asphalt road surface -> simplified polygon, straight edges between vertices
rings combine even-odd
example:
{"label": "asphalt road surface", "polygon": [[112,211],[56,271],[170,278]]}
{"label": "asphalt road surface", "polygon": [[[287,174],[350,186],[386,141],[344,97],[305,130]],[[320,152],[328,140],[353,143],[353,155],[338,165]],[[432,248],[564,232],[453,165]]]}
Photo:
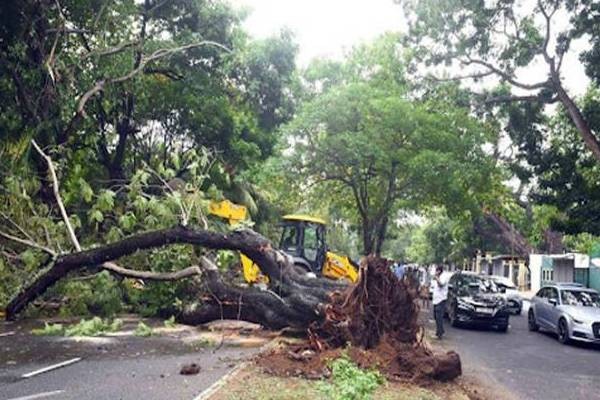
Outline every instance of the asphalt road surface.
{"label": "asphalt road surface", "polygon": [[557,341],[555,336],[549,333],[529,332],[527,326],[527,309],[524,309],[522,316],[511,316],[509,333],[501,333],[490,330],[467,328],[453,328],[445,321],[446,336],[442,342],[445,348],[457,350],[462,358],[464,374],[472,374],[493,384],[505,387],[518,399],[541,400],[565,399],[574,400],[600,399],[600,346],[585,344],[562,345]]}
{"label": "asphalt road surface", "polygon": [[[0,338],[0,400],[30,400],[37,399],[60,400],[181,400],[191,400],[241,362],[256,354],[259,348],[223,347],[208,347],[204,344],[184,343],[180,340],[167,337],[155,337],[145,338],[131,337],[78,343],[59,337],[33,337],[23,329],[15,335]],[[75,357],[82,357],[79,362],[26,379],[22,375]],[[191,363],[199,364],[201,369],[197,375],[180,375],[181,366]],[[13,328],[7,327],[0,331],[5,331]]]}

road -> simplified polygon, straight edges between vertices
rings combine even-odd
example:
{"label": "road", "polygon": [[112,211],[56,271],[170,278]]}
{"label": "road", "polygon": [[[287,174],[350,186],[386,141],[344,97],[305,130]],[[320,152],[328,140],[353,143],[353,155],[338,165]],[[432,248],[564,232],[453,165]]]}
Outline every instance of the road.
{"label": "road", "polygon": [[561,345],[550,333],[529,332],[527,326],[526,309],[521,316],[511,316],[509,333],[499,333],[490,330],[446,327],[447,334],[443,341],[443,346],[448,349],[456,349],[462,358],[465,375],[474,375],[491,383],[506,387],[517,399],[530,400],[550,400],[554,399],[587,400],[600,398],[600,381],[598,377],[600,369],[600,346],[584,344]]}
{"label": "road", "polygon": [[[167,400],[174,399],[191,400],[241,362],[256,354],[258,348],[227,347],[215,348],[202,343],[183,341],[179,338],[167,337],[140,338],[136,337],[101,338],[79,342],[59,337],[33,337],[26,330],[22,329],[15,335],[0,338],[0,400],[23,400],[27,399],[70,400],[92,399],[97,400]],[[26,379],[22,375],[75,357],[82,357],[79,362]],[[180,375],[181,366],[194,362],[202,367],[198,375]]]}

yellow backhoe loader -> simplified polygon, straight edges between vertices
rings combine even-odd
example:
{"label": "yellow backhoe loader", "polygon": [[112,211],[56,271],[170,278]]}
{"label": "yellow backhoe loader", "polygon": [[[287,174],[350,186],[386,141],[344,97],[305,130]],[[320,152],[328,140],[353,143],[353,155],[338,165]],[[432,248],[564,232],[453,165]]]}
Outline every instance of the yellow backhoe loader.
{"label": "yellow backhoe loader", "polygon": [[[334,279],[346,279],[354,283],[358,278],[358,267],[346,256],[342,256],[329,251],[326,242],[326,222],[321,219],[306,215],[286,215],[281,219],[282,233],[279,248],[292,257],[296,266],[316,275]],[[209,213],[227,219],[232,226],[248,218],[246,207],[225,200],[220,202],[212,202],[209,206]],[[267,282],[267,278],[260,273],[260,269],[247,257],[242,254],[240,256],[245,280],[249,283]]]}

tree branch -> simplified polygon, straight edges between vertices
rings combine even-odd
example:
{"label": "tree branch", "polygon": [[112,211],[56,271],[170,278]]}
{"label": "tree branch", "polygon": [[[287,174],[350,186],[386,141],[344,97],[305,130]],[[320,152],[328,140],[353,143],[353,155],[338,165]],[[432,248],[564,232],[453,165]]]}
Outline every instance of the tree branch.
{"label": "tree branch", "polygon": [[496,96],[484,99],[484,104],[506,103],[524,101],[538,101],[547,104],[551,104],[556,102],[559,100],[557,96],[553,96],[552,98],[546,99],[539,95],[525,95],[521,96],[511,95],[503,95],[499,96]]}
{"label": "tree branch", "polygon": [[0,231],[0,236],[17,243],[33,248],[40,250],[54,257],[58,256],[56,252],[48,247],[39,244],[31,240],[19,238],[8,233]]}
{"label": "tree branch", "polygon": [[503,79],[515,86],[527,90],[533,90],[540,89],[548,87],[548,81],[540,82],[533,84],[527,84],[517,81],[514,77],[491,64],[485,61],[477,59],[472,59],[469,57],[465,60],[460,60],[460,62],[466,65],[471,65],[473,64],[480,65],[486,68],[490,71],[499,76]]}
{"label": "tree branch", "polygon": [[192,266],[175,272],[159,273],[148,271],[138,271],[124,268],[112,262],[106,262],[102,264],[102,268],[106,270],[124,277],[138,279],[156,281],[169,281],[178,280],[192,276],[201,275],[202,272],[198,266]]}
{"label": "tree branch", "polygon": [[81,252],[81,247],[77,238],[74,230],[71,224],[67,213],[60,195],[58,179],[56,173],[53,163],[50,157],[45,154],[42,150],[37,144],[33,138],[31,143],[39,154],[47,162],[52,181],[53,186],[53,190],[61,215],[64,222],[69,235],[71,241],[77,250]]}
{"label": "tree branch", "polygon": [[157,50],[147,57],[142,56],[138,66],[122,76],[115,78],[98,80],[92,88],[82,95],[78,103],[77,114],[75,115],[85,115],[84,109],[87,102],[94,95],[103,90],[106,85],[109,84],[121,83],[131,79],[144,70],[146,64],[162,58],[170,56],[176,53],[186,51],[190,49],[208,45],[215,46],[229,52],[230,50],[225,46],[213,41],[202,41],[200,42],[186,45],[173,48]]}

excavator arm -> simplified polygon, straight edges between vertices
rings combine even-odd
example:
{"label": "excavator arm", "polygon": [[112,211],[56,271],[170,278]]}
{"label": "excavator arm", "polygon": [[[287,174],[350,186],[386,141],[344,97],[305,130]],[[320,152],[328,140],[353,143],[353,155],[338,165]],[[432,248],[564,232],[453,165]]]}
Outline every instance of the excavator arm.
{"label": "excavator arm", "polygon": [[[235,204],[228,200],[224,200],[219,202],[214,201],[209,204],[209,213],[213,215],[227,219],[230,225],[235,225],[246,219],[248,214],[246,206]],[[244,279],[249,283],[268,282],[268,278],[261,274],[259,267],[246,256],[240,252],[240,257]]]}

